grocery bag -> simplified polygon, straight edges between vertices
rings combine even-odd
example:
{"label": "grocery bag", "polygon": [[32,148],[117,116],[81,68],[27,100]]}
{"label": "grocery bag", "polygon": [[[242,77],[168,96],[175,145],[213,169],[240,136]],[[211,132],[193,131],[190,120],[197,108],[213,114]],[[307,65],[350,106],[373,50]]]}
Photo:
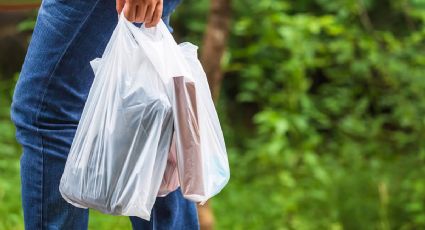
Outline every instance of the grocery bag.
{"label": "grocery bag", "polygon": [[[95,75],[94,81],[89,93],[69,154],[61,180],[59,189],[64,199],[75,206],[83,208],[93,208],[105,213],[117,215],[136,216],[148,220],[162,181],[173,134],[173,119],[170,93],[164,81],[167,73],[159,73],[153,63],[164,61],[163,56],[166,52],[172,52],[173,48],[169,48],[169,42],[163,38],[163,31],[157,28],[149,29],[143,27],[139,28],[129,22],[121,15],[119,21],[101,58],[91,62]],[[170,67],[167,70],[179,75],[186,74],[178,66]],[[165,24],[161,21],[160,26],[165,28]]]}
{"label": "grocery bag", "polygon": [[210,198],[220,192],[227,183],[230,177],[230,172],[225,144],[219,120],[214,105],[206,76],[201,64],[197,56],[197,46],[185,41],[179,45],[180,50],[190,70],[190,78],[179,76],[173,77],[173,90],[172,102],[174,121],[178,175],[182,192],[185,198],[203,204]]}
{"label": "grocery bag", "polygon": [[203,204],[210,198],[220,192],[227,183],[230,177],[230,173],[226,149],[223,135],[211,95],[206,76],[201,64],[197,57],[197,47],[191,43],[185,42],[178,45],[186,63],[190,70],[190,77],[186,76],[176,76],[172,77],[173,80],[172,101],[175,131],[167,162],[166,170],[163,179],[158,196],[164,196],[173,191],[180,186],[184,197],[190,200]]}

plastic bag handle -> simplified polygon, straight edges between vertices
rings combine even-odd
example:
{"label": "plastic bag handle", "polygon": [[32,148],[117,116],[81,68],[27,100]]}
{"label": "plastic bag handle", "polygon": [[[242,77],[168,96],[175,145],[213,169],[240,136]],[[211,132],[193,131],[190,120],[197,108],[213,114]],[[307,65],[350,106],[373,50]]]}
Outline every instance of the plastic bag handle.
{"label": "plastic bag handle", "polygon": [[146,28],[144,23],[139,27],[135,25],[131,22],[125,17],[123,11],[120,15],[119,20],[124,23],[131,32],[134,33],[140,34],[142,38],[152,41],[160,41],[164,39],[164,37],[168,36],[172,36],[162,19],[160,21],[155,27],[150,28]]}
{"label": "plastic bag handle", "polygon": [[131,39],[135,41],[136,45],[143,49],[145,54],[151,62],[163,80],[164,83],[168,82],[175,76],[184,76],[190,78],[191,74],[188,67],[183,68],[182,65],[185,65],[184,57],[172,35],[165,24],[162,20],[153,28],[146,28],[143,24],[140,28],[126,19],[123,13],[121,13],[118,24],[123,28],[124,32],[129,34]]}

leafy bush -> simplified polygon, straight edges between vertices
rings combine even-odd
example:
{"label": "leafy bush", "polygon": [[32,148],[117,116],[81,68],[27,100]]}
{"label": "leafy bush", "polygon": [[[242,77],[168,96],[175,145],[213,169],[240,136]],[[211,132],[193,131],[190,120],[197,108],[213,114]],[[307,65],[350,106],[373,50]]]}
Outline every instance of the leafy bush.
{"label": "leafy bush", "polygon": [[[425,134],[425,82],[422,78],[425,71],[424,44],[425,32],[425,2],[400,0],[388,2],[352,0],[331,2],[322,0],[297,2],[265,0],[254,3],[248,0],[235,0],[234,4],[235,16],[229,48],[227,71],[222,101],[233,106],[226,106],[228,119],[233,128],[238,123],[241,131],[234,131],[230,140],[244,138],[238,148],[232,149],[233,177],[230,185],[215,202],[217,213],[233,210],[217,218],[221,228],[252,229],[414,229],[425,228],[425,188],[423,163],[425,158],[425,147],[422,141]],[[252,123],[247,123],[245,119],[231,119],[239,111],[253,112]],[[247,135],[245,126],[253,127],[254,131]],[[236,91],[236,102],[231,98]],[[237,146],[230,141],[229,146]]]}

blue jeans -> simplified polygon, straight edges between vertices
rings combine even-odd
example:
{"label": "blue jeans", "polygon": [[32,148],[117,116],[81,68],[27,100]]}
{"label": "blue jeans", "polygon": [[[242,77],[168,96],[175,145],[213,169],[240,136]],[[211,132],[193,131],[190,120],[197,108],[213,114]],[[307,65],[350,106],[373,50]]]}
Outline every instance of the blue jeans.
{"label": "blue jeans", "polygon": [[[44,0],[40,9],[32,38],[16,88],[13,99],[11,117],[17,129],[17,139],[23,147],[23,154],[21,158],[21,170],[22,200],[24,213],[25,227],[30,230],[45,229],[77,230],[87,229],[88,221],[88,210],[77,208],[69,204],[61,197],[58,187],[67,157],[94,75],[89,64],[90,60],[101,56],[117,22],[117,14],[115,10],[115,0],[86,0],[82,1],[60,0]],[[151,221],[130,217],[133,229],[199,229],[195,204],[183,198],[181,192],[178,190],[163,198],[158,198],[152,211]],[[177,5],[179,0],[164,0],[163,20],[167,23],[171,13]]]}

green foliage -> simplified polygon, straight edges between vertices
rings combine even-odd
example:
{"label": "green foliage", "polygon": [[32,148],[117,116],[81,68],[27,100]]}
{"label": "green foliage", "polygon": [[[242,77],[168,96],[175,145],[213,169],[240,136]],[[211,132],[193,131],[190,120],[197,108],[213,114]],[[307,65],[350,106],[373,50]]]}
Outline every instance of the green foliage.
{"label": "green foliage", "polygon": [[[226,137],[232,166],[232,177],[230,185],[213,201],[220,229],[424,229],[425,193],[424,169],[425,151],[423,140],[425,133],[425,83],[422,79],[425,72],[425,25],[425,1],[398,0],[389,2],[366,0],[328,1],[319,0],[289,1],[264,0],[260,1],[233,0],[233,24],[225,66],[227,70],[220,105],[222,119],[225,124]],[[196,20],[186,14],[186,24]]]}
{"label": "green foliage", "polygon": [[18,158],[21,150],[14,140],[15,134],[14,128],[9,118],[10,108],[9,104],[11,100],[13,86],[18,76],[5,80],[0,72],[0,78],[1,82],[0,87],[0,176],[0,216],[0,230],[7,229],[23,229],[22,214],[20,203],[19,168],[19,163]]}

